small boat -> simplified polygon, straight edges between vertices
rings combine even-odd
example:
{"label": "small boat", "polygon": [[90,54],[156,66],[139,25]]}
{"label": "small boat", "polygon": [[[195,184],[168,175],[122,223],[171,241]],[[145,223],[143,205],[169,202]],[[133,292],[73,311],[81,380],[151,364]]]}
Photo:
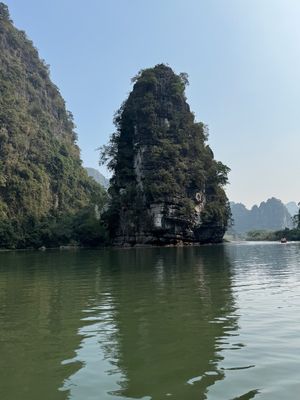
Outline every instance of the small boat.
{"label": "small boat", "polygon": [[283,243],[287,243],[287,239],[284,237],[282,238],[281,238],[280,242]]}

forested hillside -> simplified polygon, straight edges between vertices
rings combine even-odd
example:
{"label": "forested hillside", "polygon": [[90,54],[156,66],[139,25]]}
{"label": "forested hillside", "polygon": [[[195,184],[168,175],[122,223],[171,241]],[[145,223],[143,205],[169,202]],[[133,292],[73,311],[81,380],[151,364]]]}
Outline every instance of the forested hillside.
{"label": "forested hillside", "polygon": [[[72,235],[68,232],[64,236],[54,227],[63,219],[69,219],[88,207],[93,207],[103,202],[103,192],[99,185],[87,176],[86,170],[82,167],[71,113],[66,110],[65,103],[58,89],[50,80],[48,67],[44,61],[39,58],[38,52],[24,32],[16,29],[13,25],[6,6],[0,2],[0,247],[22,247],[42,245],[46,242],[67,242]],[[56,229],[56,239],[52,236]]]}

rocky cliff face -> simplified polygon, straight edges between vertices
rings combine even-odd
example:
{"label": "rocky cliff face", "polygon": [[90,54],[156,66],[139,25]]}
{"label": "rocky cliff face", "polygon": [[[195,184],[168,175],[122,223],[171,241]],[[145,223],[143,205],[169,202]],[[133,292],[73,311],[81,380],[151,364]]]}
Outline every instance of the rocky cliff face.
{"label": "rocky cliff face", "polygon": [[43,218],[55,217],[76,212],[90,203],[92,193],[98,190],[98,185],[90,179],[82,166],[71,114],[66,110],[65,103],[57,87],[50,81],[48,67],[39,57],[31,41],[27,39],[25,33],[16,29],[13,25],[6,6],[0,2],[0,247],[4,236],[7,243],[20,243],[22,236],[27,235],[35,224]]}
{"label": "rocky cliff face", "polygon": [[103,160],[109,160],[108,166],[113,172],[110,189],[111,201],[106,217],[112,238],[116,244],[170,244],[220,242],[226,229],[230,212],[223,186],[227,181],[228,168],[221,163],[214,160],[213,153],[206,143],[207,130],[204,124],[195,122],[194,116],[187,103],[184,92],[187,79],[185,74],[176,75],[168,66],[159,65],[142,71],[135,77],[133,90],[115,117],[117,131],[112,137],[109,145],[104,147]]}

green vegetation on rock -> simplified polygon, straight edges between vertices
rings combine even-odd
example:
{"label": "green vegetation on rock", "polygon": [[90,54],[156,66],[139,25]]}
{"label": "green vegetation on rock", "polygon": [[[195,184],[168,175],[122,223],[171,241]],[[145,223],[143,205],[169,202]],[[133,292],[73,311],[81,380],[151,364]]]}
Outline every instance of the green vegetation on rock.
{"label": "green vegetation on rock", "polygon": [[187,74],[176,75],[170,67],[162,64],[142,71],[133,79],[134,88],[115,116],[116,131],[112,136],[109,144],[102,149],[102,161],[107,163],[113,174],[109,191],[111,199],[106,218],[111,236],[116,244],[175,244],[187,242],[221,242],[231,213],[223,187],[227,182],[228,167],[214,160],[213,152],[206,142],[208,134],[207,127],[202,123],[197,123],[186,101],[185,88],[188,83]]}
{"label": "green vegetation on rock", "polygon": [[[78,232],[78,226],[82,226],[83,215],[89,214],[87,232],[96,220],[92,224],[90,218],[94,219],[95,209],[102,207],[105,196],[104,191],[94,180],[90,179],[82,166],[71,113],[66,110],[65,103],[57,88],[50,80],[48,67],[39,57],[37,51],[24,32],[16,29],[13,25],[6,5],[0,2],[0,247],[21,248],[30,246],[67,244],[71,241],[78,243],[85,242],[85,238]],[[77,234],[71,226],[77,226]],[[102,229],[97,220],[99,233]],[[78,217],[82,224],[78,224]]]}

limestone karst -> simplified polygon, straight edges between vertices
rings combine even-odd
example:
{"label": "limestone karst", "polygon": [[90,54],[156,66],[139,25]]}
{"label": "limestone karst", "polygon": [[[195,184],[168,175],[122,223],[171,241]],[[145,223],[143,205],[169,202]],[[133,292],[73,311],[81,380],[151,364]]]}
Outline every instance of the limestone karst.
{"label": "limestone karst", "polygon": [[109,144],[103,148],[102,160],[108,162],[108,166],[113,172],[109,191],[111,200],[106,217],[111,236],[115,244],[125,245],[150,244],[169,244],[221,242],[226,229],[230,211],[228,201],[223,188],[227,181],[228,168],[220,162],[215,161],[212,151],[207,143],[207,128],[202,122],[196,122],[185,97],[185,87],[188,82],[186,74],[176,75],[169,66],[162,64],[143,70],[133,79],[134,83],[133,89],[115,117],[116,132],[112,136]]}

